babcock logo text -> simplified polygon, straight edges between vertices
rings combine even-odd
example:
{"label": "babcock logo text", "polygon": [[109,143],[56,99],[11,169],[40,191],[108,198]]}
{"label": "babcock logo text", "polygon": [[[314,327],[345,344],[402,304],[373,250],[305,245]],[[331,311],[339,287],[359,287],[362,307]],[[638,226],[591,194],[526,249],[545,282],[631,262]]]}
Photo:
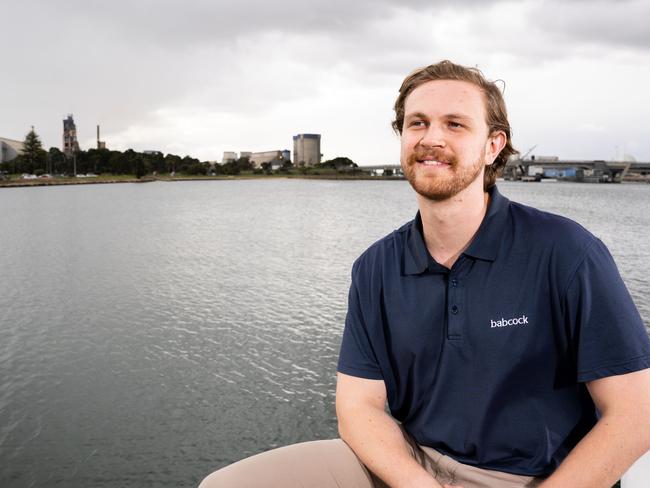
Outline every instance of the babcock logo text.
{"label": "babcock logo text", "polygon": [[508,319],[502,318],[499,321],[491,320],[491,328],[500,327],[505,327],[515,325],[528,325],[528,317],[525,315],[517,318]]}

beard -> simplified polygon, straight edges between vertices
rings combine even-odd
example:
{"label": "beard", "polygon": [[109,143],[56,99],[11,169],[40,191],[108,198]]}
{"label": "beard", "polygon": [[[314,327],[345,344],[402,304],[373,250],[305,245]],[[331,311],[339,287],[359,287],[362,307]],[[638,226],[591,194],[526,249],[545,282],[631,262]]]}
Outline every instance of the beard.
{"label": "beard", "polygon": [[[416,150],[406,158],[406,163],[402,162],[402,168],[405,176],[415,191],[422,196],[432,201],[442,201],[451,198],[466,188],[481,175],[485,164],[485,152],[471,165],[462,165],[454,155],[446,155],[440,151],[430,151]],[[434,160],[448,162],[449,168],[439,168],[433,173],[426,174],[417,167],[424,164],[417,161],[431,156]]]}

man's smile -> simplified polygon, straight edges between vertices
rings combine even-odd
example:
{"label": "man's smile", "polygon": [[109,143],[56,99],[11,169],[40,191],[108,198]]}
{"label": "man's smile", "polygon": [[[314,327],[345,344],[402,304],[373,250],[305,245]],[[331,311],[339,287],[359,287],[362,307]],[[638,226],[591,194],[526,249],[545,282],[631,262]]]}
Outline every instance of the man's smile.
{"label": "man's smile", "polygon": [[419,159],[418,158],[417,163],[427,166],[431,166],[444,167],[449,166],[449,162],[441,161],[433,159]]}

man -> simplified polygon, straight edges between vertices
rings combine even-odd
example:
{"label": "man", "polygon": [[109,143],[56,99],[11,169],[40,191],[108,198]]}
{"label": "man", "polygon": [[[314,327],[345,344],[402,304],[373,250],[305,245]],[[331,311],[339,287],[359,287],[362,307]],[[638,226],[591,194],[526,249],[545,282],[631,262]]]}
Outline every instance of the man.
{"label": "man", "polygon": [[203,486],[295,486],[477,487],[609,488],[650,445],[650,343],[642,321],[604,244],[574,222],[508,201],[493,183],[513,151],[504,101],[497,87],[478,71],[445,61],[413,72],[402,85],[396,104],[394,128],[400,135],[402,169],[417,194],[419,212],[414,220],[371,246],[353,265],[348,312],[339,361],[336,405],[341,440],[306,443],[272,451],[225,468],[205,480]]}

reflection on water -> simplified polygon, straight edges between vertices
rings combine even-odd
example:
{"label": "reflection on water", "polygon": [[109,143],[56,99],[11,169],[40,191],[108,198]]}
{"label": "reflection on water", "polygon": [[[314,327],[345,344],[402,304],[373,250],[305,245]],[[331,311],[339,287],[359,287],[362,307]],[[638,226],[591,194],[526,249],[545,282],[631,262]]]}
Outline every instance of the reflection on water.
{"label": "reflection on water", "polygon": [[[297,180],[254,180],[3,189],[0,193],[3,227],[0,237],[0,486],[9,488],[31,486],[192,486],[214,468],[271,447],[335,435],[334,373],[345,310],[351,263],[368,245],[415,215],[415,197],[405,182],[348,182]],[[506,196],[576,219],[604,240],[612,251],[647,325],[650,314],[650,288],[647,277],[650,260],[650,186],[504,183],[499,186]]]}

